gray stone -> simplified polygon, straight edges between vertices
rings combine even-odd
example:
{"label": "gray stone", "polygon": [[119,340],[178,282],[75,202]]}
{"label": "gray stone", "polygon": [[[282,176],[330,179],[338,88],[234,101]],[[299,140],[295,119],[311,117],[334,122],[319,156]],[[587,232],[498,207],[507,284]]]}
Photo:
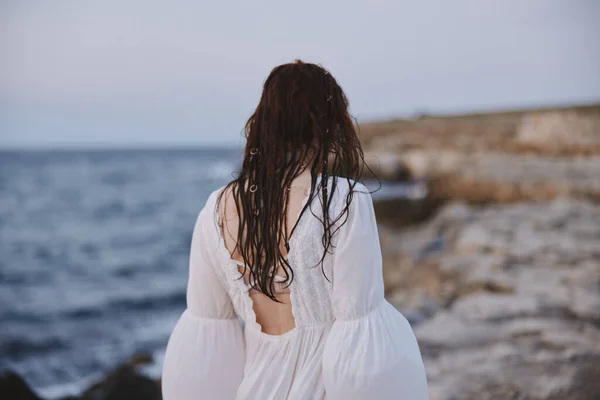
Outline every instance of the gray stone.
{"label": "gray stone", "polygon": [[[600,399],[600,230],[600,206],[573,200],[556,200],[542,203],[527,203],[479,208],[457,204],[446,205],[432,220],[416,227],[388,232],[384,245],[395,248],[394,257],[385,259],[385,276],[393,276],[397,283],[387,295],[398,308],[411,317],[426,364],[431,400],[472,399]],[[419,249],[435,241],[444,244],[423,258],[418,258]],[[428,302],[438,306],[427,309],[423,305]],[[415,279],[421,272],[429,279]]]}

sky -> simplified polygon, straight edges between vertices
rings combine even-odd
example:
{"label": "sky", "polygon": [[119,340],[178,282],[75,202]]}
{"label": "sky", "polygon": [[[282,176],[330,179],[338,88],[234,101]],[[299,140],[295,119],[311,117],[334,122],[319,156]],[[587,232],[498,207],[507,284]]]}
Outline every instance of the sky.
{"label": "sky", "polygon": [[238,146],[243,143],[242,128],[258,102],[263,83],[273,66],[298,59],[327,66],[348,95],[352,113],[360,122],[413,115],[424,112],[441,114],[600,102],[600,0],[443,0],[403,1],[397,0],[295,1],[160,1],[0,0],[0,148],[141,147],[169,147],[211,145]]}

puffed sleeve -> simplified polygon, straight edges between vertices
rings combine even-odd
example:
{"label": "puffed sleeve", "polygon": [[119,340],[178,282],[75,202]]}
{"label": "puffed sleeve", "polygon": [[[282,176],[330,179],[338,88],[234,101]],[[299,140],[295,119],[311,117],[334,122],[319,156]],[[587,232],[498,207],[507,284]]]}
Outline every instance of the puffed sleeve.
{"label": "puffed sleeve", "polygon": [[415,336],[406,318],[385,299],[382,271],[382,259],[378,233],[371,196],[363,185],[357,183],[350,207],[347,221],[340,229],[333,258],[333,288],[332,299],[334,314],[336,319],[328,336],[323,355],[323,376],[328,400],[392,399],[423,400],[429,399],[424,365]]}
{"label": "puffed sleeve", "polygon": [[162,372],[162,391],[164,400],[221,399],[235,399],[237,389],[242,379],[245,360],[245,346],[242,328],[234,310],[230,299],[215,271],[217,238],[214,223],[214,193],[198,216],[193,232],[190,255],[187,294],[187,308],[180,317],[168,341]]}

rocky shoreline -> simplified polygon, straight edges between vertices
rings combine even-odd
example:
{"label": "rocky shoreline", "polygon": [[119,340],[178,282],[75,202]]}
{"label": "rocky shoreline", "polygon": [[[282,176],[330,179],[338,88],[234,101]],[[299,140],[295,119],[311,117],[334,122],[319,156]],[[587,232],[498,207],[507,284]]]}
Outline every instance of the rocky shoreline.
{"label": "rocky shoreline", "polygon": [[[360,126],[368,160],[379,177],[389,182],[420,181],[427,185],[427,196],[411,198],[387,198],[376,201],[375,208],[380,227],[387,298],[410,319],[422,349],[428,375],[431,400],[585,400],[600,399],[600,105],[582,107],[450,117],[424,117],[414,120],[397,120]],[[160,383],[144,376],[139,367],[151,361],[148,357],[136,357],[72,400],[160,399]],[[39,399],[19,376],[6,372],[0,376],[0,398]]]}
{"label": "rocky shoreline", "polygon": [[600,207],[581,201],[557,200],[539,204],[525,203],[481,208],[459,203],[448,204],[429,222],[418,227],[401,230],[386,230],[381,234],[385,257],[385,277],[388,299],[412,320],[425,360],[432,400],[469,399],[598,399],[600,393]]}
{"label": "rocky shoreline", "polygon": [[561,196],[600,201],[600,106],[590,106],[559,111],[511,113],[502,113],[479,116],[447,117],[429,117],[412,121],[396,121],[368,124],[361,128],[367,160],[377,175],[386,180],[419,179],[429,182],[430,198],[445,201],[460,200],[476,204],[550,200]]}
{"label": "rocky shoreline", "polygon": [[[428,181],[429,195],[421,201],[387,200],[375,205],[380,224],[387,298],[411,320],[423,352],[428,376],[431,400],[510,399],[600,399],[600,105],[572,109],[457,117],[453,119],[425,118],[414,121],[394,121],[363,127],[368,153],[380,167],[378,173],[389,180],[401,176]],[[418,210],[423,220],[409,220],[405,214],[409,209]]]}
{"label": "rocky shoreline", "polygon": [[[160,382],[152,379],[145,375],[141,370],[145,365],[152,363],[152,357],[148,355],[135,355],[129,360],[89,387],[79,395],[60,398],[60,400],[158,400],[162,399]],[[22,377],[12,371],[3,371],[0,375],[0,398],[14,400],[44,400],[33,391]]]}

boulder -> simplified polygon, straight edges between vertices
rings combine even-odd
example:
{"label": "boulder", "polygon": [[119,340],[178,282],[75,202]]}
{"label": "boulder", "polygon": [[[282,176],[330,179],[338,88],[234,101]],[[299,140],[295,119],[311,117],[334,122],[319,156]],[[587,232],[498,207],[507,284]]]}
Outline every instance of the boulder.
{"label": "boulder", "polygon": [[81,400],[161,400],[161,395],[160,386],[154,381],[137,373],[134,367],[128,365],[124,365],[110,374],[103,380],[85,391],[81,396]]}
{"label": "boulder", "polygon": [[5,370],[0,373],[0,399],[21,400],[41,400],[33,390],[29,386],[24,379],[14,372],[9,370]]}

